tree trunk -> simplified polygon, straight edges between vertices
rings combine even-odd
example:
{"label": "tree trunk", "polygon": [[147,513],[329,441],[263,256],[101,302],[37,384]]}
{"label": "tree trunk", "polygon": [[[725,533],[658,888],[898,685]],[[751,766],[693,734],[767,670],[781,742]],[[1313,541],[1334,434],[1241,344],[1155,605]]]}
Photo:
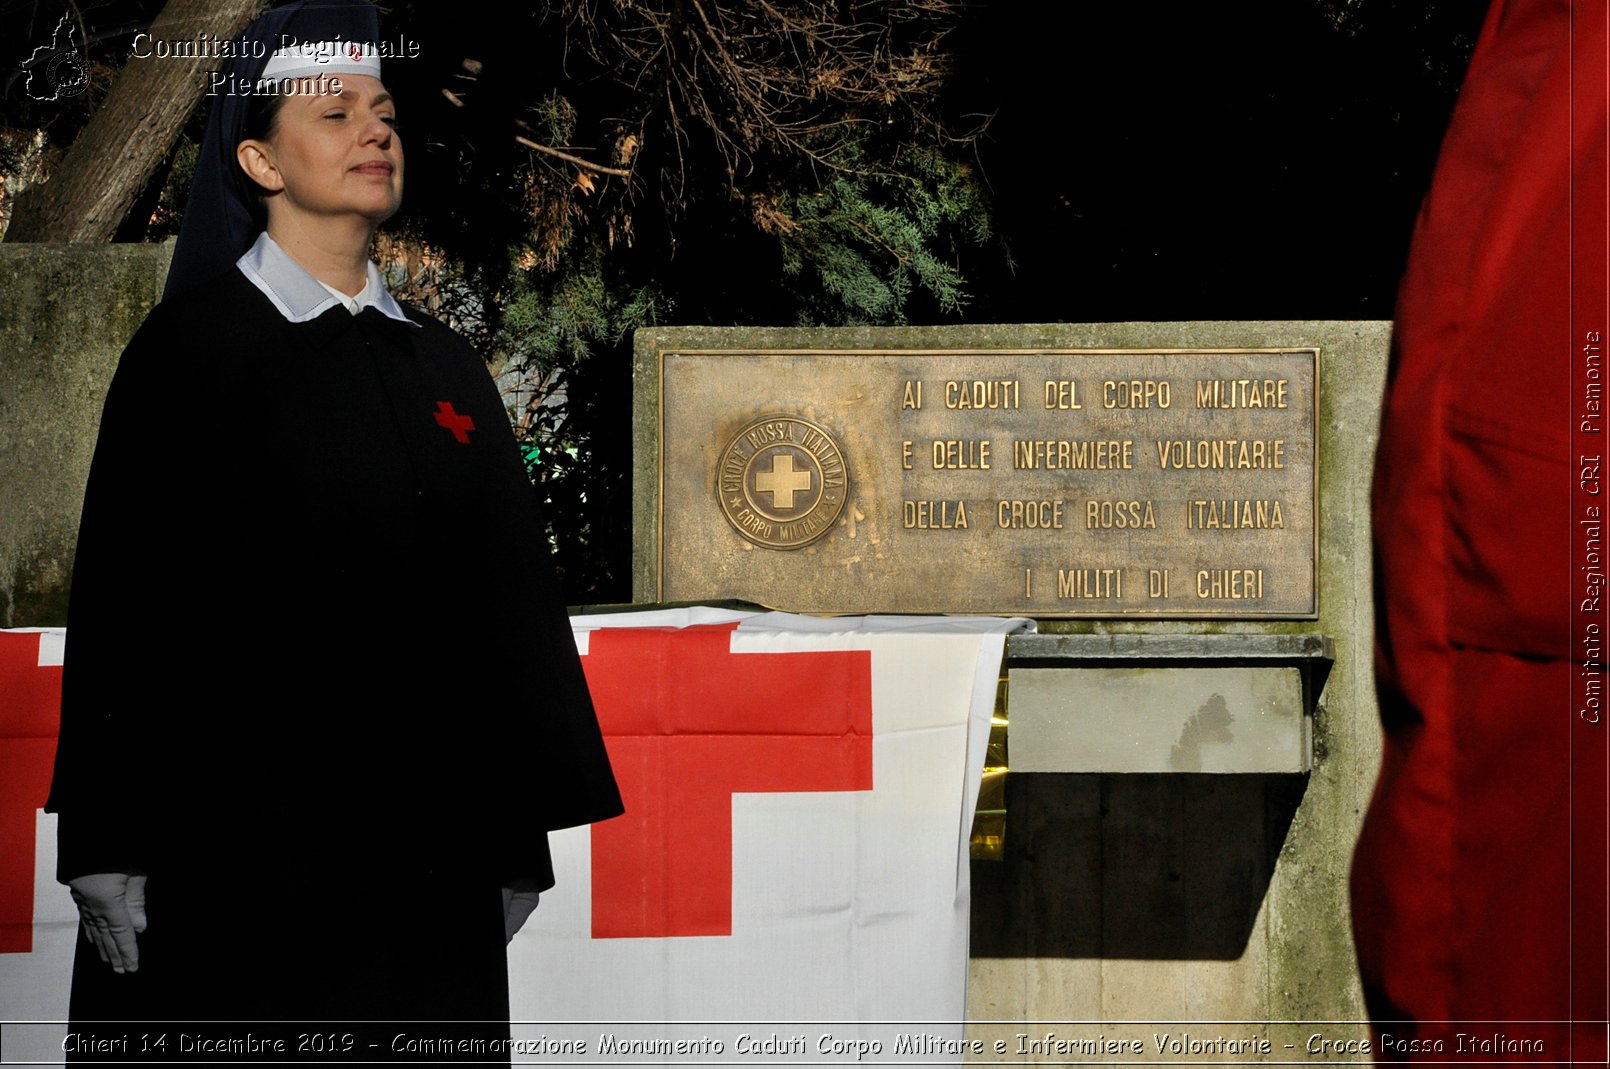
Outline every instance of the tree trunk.
{"label": "tree trunk", "polygon": [[[82,130],[50,180],[21,192],[5,237],[8,242],[103,243],[109,241],[144,186],[163,159],[206,88],[208,75],[219,67],[219,59],[153,56],[129,58],[105,101]],[[177,43],[233,39],[256,12],[261,0],[168,0],[150,30],[151,40]]]}

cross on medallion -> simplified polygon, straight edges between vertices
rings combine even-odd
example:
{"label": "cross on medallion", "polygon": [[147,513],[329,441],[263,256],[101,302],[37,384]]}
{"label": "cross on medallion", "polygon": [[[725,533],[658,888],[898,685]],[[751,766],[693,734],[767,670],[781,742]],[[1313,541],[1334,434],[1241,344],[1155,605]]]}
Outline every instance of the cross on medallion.
{"label": "cross on medallion", "polygon": [[473,420],[470,416],[457,414],[451,401],[438,401],[435,421],[454,435],[456,441],[462,444],[469,444],[468,432],[476,429]]}
{"label": "cross on medallion", "polygon": [[[790,509],[794,508],[793,499],[795,492],[808,492],[812,484],[811,472],[807,469],[795,471],[791,454],[781,453],[773,456],[771,471],[757,473],[755,477],[756,491],[772,493],[773,507],[779,509]],[[779,467],[780,462],[786,466]]]}

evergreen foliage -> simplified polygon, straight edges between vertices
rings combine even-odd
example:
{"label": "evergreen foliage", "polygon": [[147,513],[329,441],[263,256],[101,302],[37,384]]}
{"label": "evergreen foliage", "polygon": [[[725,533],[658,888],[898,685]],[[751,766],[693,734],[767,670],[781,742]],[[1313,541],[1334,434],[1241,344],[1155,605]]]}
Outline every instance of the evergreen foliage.
{"label": "evergreen foliage", "polygon": [[902,323],[913,290],[925,291],[943,314],[959,314],[966,305],[965,281],[957,265],[959,243],[980,245],[990,237],[989,217],[982,193],[967,167],[932,148],[908,147],[903,157],[903,173],[864,169],[832,173],[817,186],[791,189],[780,196],[780,222],[772,224],[781,243],[781,272],[794,281],[799,304],[796,320],[805,326]]}

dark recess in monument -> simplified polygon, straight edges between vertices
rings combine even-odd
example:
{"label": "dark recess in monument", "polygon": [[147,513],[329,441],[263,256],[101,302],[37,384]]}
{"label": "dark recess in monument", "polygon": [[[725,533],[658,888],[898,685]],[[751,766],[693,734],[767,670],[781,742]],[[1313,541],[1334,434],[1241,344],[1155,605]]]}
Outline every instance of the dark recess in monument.
{"label": "dark recess in monument", "polygon": [[[1295,816],[1309,786],[1311,773],[1006,773],[1004,848],[1000,859],[972,862],[971,953],[974,958],[1065,958],[1232,961],[1243,958]],[[1301,664],[1304,716],[1313,716],[1333,667],[1330,650],[1314,644]],[[1251,669],[1276,662],[1225,658],[1214,661],[1151,661],[1154,668],[1201,666]],[[1048,667],[1054,660],[1021,655],[1010,663],[1017,667]],[[1316,758],[1324,748],[1322,722],[1314,725]],[[1112,666],[1145,667],[1142,660],[1113,660]]]}
{"label": "dark recess in monument", "polygon": [[1152,960],[1236,960],[1244,955],[1291,822],[1307,788],[1308,775],[1072,774],[1008,774],[1006,844],[1003,860],[972,863],[971,955],[976,958],[1098,958]]}

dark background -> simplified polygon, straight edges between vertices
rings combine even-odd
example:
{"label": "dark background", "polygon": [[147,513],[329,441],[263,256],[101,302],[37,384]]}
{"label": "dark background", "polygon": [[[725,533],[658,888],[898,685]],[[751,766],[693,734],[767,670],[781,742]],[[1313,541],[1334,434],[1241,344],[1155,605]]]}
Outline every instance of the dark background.
{"label": "dark background", "polygon": [[1170,5],[993,3],[974,7],[963,29],[953,98],[995,111],[977,156],[990,190],[1004,254],[969,273],[976,295],[969,317],[978,321],[1389,318],[1412,227],[1486,5],[1276,2]]}
{"label": "dark background", "polygon": [[[961,24],[949,41],[955,62],[944,103],[952,130],[985,129],[970,151],[990,194],[995,237],[986,247],[963,253],[970,321],[1301,318],[1388,318],[1413,219],[1486,6],[1466,0],[1263,0],[1226,4],[1025,3],[1020,0],[980,0],[964,5]],[[385,22],[449,61],[464,50],[491,57],[506,49],[518,63],[490,63],[492,69],[545,69],[565,61],[527,36],[492,33],[508,16],[472,1],[416,4]],[[681,240],[677,253],[680,320],[717,322],[764,317],[764,298],[747,290],[732,259],[752,236],[731,235],[738,244]],[[132,34],[160,11],[159,0],[91,0],[76,7],[90,31],[89,54],[103,80],[111,78]],[[65,6],[60,0],[0,0],[0,70],[9,70],[48,36]],[[13,84],[0,106],[12,128],[31,120],[69,135],[95,94],[48,106],[31,105]],[[913,323],[955,320],[916,299],[906,313]],[[443,75],[426,64],[406,69],[437,85]]]}

